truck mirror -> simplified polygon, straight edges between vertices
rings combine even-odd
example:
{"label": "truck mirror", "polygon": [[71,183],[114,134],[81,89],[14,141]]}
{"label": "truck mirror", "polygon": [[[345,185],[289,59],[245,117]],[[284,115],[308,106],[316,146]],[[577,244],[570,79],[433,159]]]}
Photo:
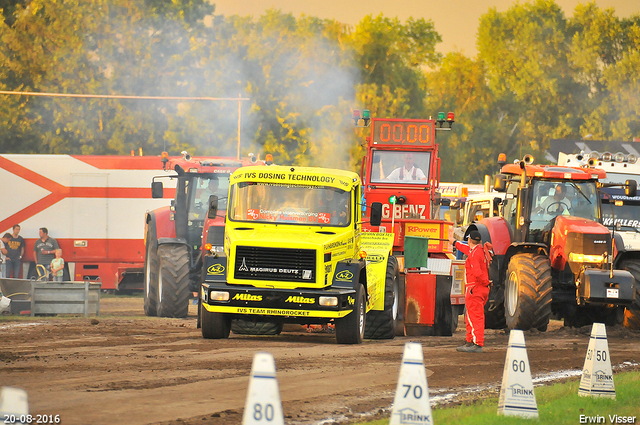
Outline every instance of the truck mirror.
{"label": "truck mirror", "polygon": [[163,183],[158,181],[156,182],[152,182],[152,187],[151,185],[152,193],[152,198],[163,198]]}
{"label": "truck mirror", "polygon": [[382,214],[382,203],[378,202],[375,202],[371,204],[370,220],[370,225],[373,226],[378,226],[381,224]]}
{"label": "truck mirror", "polygon": [[494,186],[494,190],[498,192],[505,192],[506,188],[507,176],[503,174],[497,174],[495,178]]}
{"label": "truck mirror", "polygon": [[629,197],[633,197],[637,196],[637,184],[636,180],[627,180],[625,183],[625,195]]}
{"label": "truck mirror", "polygon": [[213,219],[217,218],[218,206],[218,196],[216,195],[210,195],[209,200],[208,212],[207,214],[208,218]]}

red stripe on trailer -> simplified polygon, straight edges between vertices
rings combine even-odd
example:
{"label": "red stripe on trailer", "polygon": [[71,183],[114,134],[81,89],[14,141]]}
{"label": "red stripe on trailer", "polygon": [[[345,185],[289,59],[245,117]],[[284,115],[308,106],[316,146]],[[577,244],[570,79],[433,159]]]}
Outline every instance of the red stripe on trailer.
{"label": "red stripe on trailer", "polygon": [[[60,201],[66,198],[144,198],[151,199],[151,188],[86,187],[66,187],[31,170],[7,159],[0,155],[0,167],[11,173],[28,181],[50,192],[51,193],[21,210],[1,221],[0,222],[0,229],[10,228],[13,224],[22,222],[45,210]],[[171,188],[166,188],[165,198],[173,198],[175,195],[175,189]],[[107,163],[111,161],[106,160],[97,162]],[[135,167],[131,169],[139,169]]]}
{"label": "red stripe on trailer", "polygon": [[81,161],[94,167],[99,169],[130,170],[162,170],[162,163],[160,157],[152,156],[140,157],[142,156],[96,156],[92,155],[88,156],[82,155],[69,155],[75,159]]}

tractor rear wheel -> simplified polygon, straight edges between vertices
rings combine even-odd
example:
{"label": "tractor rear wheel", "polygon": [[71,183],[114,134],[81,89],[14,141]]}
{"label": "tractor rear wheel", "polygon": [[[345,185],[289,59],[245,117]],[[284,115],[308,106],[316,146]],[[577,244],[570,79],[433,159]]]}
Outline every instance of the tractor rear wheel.
{"label": "tractor rear wheel", "polygon": [[549,260],[546,256],[530,253],[515,254],[510,260],[507,272],[505,290],[505,313],[507,328],[512,329],[528,330],[534,328],[540,330],[546,330],[551,315],[552,285],[551,269]]}
{"label": "tractor rear wheel", "polygon": [[231,326],[231,322],[230,317],[222,313],[209,312],[201,302],[200,304],[201,330],[203,338],[208,339],[224,339],[229,337]]}
{"label": "tractor rear wheel", "polygon": [[365,330],[365,324],[366,306],[365,293],[363,285],[359,283],[355,296],[355,303],[353,311],[345,317],[335,320],[336,340],[338,344],[359,344],[363,341]]}
{"label": "tractor rear wheel", "polygon": [[369,339],[394,339],[397,325],[399,308],[399,269],[396,257],[390,256],[388,259],[385,280],[384,310],[370,310],[366,315],[366,322],[364,338]]}
{"label": "tractor rear wheel", "polygon": [[158,278],[158,316],[165,317],[170,317],[183,318],[187,316],[188,312],[189,299],[192,294],[189,288],[189,260],[188,247],[183,244],[164,244],[159,246],[158,250],[158,254],[160,262],[160,272]]}
{"label": "tractor rear wheel", "polygon": [[640,261],[624,261],[620,264],[620,268],[627,270],[635,277],[635,301],[625,309],[625,315],[623,323],[624,326],[630,329],[636,330],[640,330]]}
{"label": "tractor rear wheel", "polygon": [[151,232],[148,230],[146,239],[147,245],[146,250],[144,272],[144,312],[146,316],[157,316],[157,298],[158,276],[158,262],[157,245],[156,241],[151,239]]}
{"label": "tractor rear wheel", "polygon": [[252,321],[239,319],[231,321],[231,331],[236,334],[249,335],[277,335],[281,333],[283,328],[283,323]]}

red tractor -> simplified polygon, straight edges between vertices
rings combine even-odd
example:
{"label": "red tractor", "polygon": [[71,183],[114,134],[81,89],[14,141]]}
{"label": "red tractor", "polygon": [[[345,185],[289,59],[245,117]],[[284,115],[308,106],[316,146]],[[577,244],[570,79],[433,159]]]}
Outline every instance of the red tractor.
{"label": "red tractor", "polygon": [[[495,256],[490,269],[490,278],[493,282],[486,308],[486,328],[533,329],[546,330],[550,318],[563,318],[566,326],[583,326],[594,322],[621,323],[625,306],[631,304],[635,298],[634,278],[628,271],[612,269],[616,252],[609,229],[602,225],[600,187],[614,185],[600,182],[607,174],[601,169],[533,164],[533,157],[528,155],[522,160],[505,165],[505,156],[500,156],[501,173],[496,176],[495,190],[506,193],[500,217],[486,218],[468,227],[466,234],[475,229],[480,232],[484,241],[490,241],[493,245]],[[628,196],[635,196],[636,188],[635,181],[626,181],[625,190]]]}
{"label": "red tractor", "polygon": [[[452,291],[452,278],[464,263],[455,264],[447,240],[452,231],[453,223],[438,219],[439,195],[436,191],[439,184],[440,162],[436,140],[436,130],[450,130],[454,120],[453,112],[446,117],[440,112],[438,119],[383,119],[375,118],[370,120],[371,135],[367,139],[367,153],[363,161],[361,174],[364,187],[364,197],[363,208],[365,217],[369,219],[370,209],[365,206],[379,201],[382,205],[382,222],[380,226],[371,226],[365,220],[363,231],[394,232],[393,257],[398,258],[388,262],[387,273],[396,277],[393,312],[397,317],[396,335],[451,335],[457,325],[458,314],[462,313],[464,306],[464,290],[458,278],[456,289]],[[364,119],[365,126],[369,126],[368,110],[361,119],[356,111],[356,125]],[[375,325],[367,323],[366,329],[375,329]]]}
{"label": "red tractor", "polygon": [[222,252],[224,237],[224,216],[208,220],[207,213],[211,196],[216,197],[225,210],[230,174],[239,167],[247,165],[256,165],[257,160],[238,160],[234,158],[194,158],[185,152],[178,158],[169,158],[165,151],[162,156],[163,169],[169,173],[163,176],[154,177],[152,185],[152,198],[163,198],[163,184],[159,179],[166,178],[177,180],[175,196],[170,205],[146,213],[145,220],[144,311],[147,316],[176,317],[186,317],[188,312],[188,304],[193,292],[198,292],[202,270],[202,248],[205,243],[212,244],[212,249]]}

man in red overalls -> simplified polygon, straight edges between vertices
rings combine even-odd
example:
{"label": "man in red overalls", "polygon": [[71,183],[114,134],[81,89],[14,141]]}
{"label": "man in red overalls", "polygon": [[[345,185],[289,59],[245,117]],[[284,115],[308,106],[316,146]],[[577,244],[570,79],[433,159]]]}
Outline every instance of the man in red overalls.
{"label": "man in red overalls", "polygon": [[481,353],[484,342],[484,328],[485,324],[484,307],[489,295],[489,287],[490,283],[488,273],[488,266],[482,244],[481,235],[475,230],[470,232],[468,240],[469,246],[457,241],[453,242],[453,246],[468,256],[465,265],[465,298],[466,312],[465,316],[466,330],[466,341],[463,346],[457,347],[457,351],[468,352]]}

